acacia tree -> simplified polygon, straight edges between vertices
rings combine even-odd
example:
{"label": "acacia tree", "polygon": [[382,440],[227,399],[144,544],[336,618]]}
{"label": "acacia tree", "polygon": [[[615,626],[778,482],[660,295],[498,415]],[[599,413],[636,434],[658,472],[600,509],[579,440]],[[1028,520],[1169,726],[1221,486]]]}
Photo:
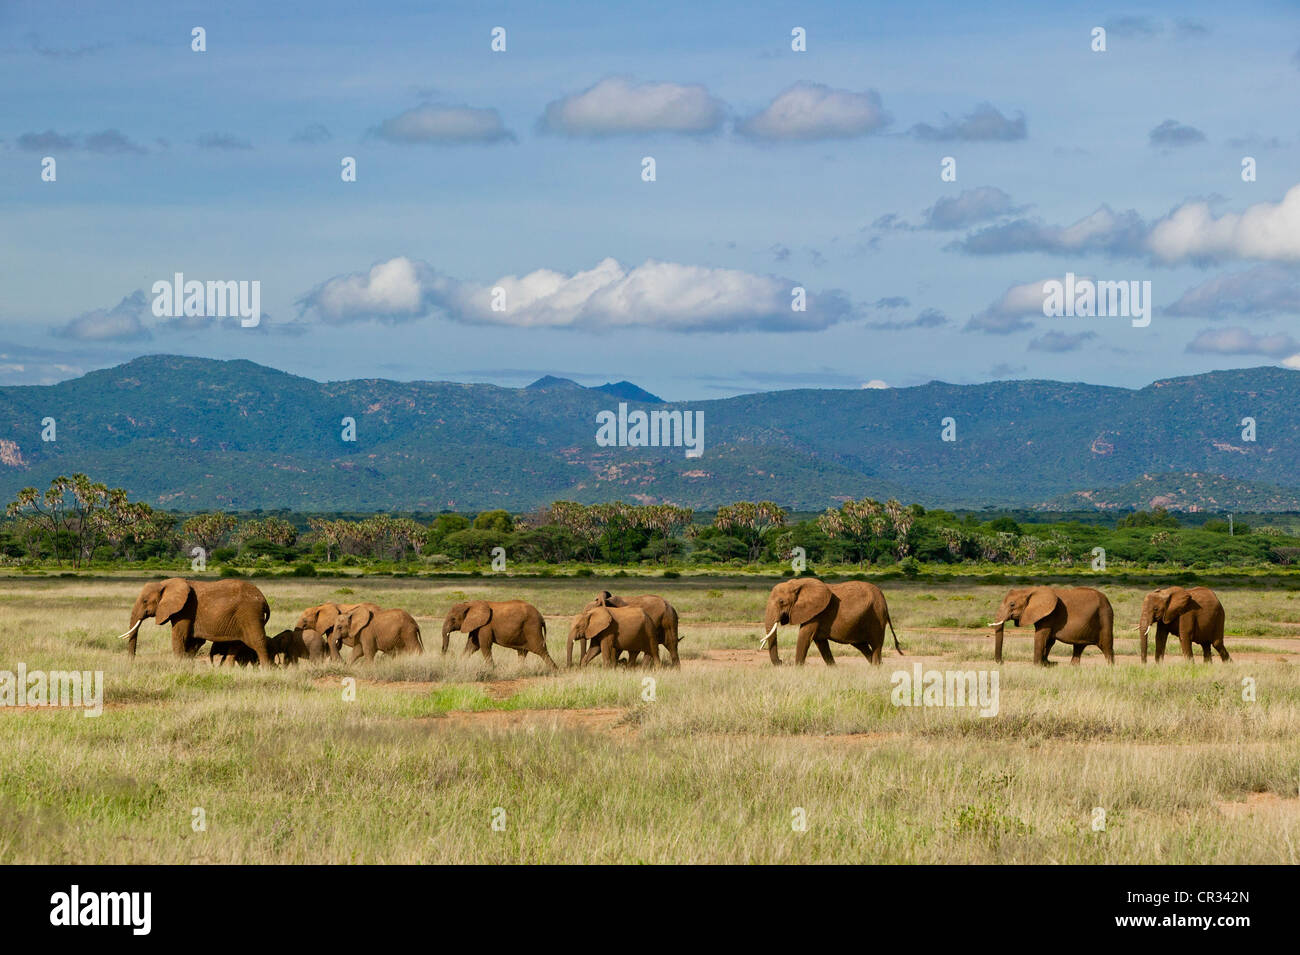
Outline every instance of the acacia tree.
{"label": "acacia tree", "polygon": [[764,545],[764,534],[771,529],[785,526],[787,513],[773,501],[758,502],[739,502],[718,508],[713,523],[715,527],[740,539],[749,548],[749,560],[755,560],[761,555]]}
{"label": "acacia tree", "polygon": [[226,542],[238,523],[234,517],[223,512],[215,512],[197,515],[186,520],[182,526],[182,533],[188,540],[192,540],[209,554]]}

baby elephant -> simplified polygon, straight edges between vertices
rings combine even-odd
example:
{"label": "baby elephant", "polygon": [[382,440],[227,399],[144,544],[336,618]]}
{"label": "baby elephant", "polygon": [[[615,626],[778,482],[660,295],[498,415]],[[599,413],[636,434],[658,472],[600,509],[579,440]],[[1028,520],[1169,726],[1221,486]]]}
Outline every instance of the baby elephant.
{"label": "baby elephant", "polygon": [[377,652],[381,651],[390,655],[405,652],[423,654],[422,638],[419,625],[409,613],[400,609],[390,609],[373,612],[363,608],[348,615],[340,615],[334,625],[333,637],[340,644],[354,647],[350,663],[354,663],[363,656],[369,662],[374,660]]}
{"label": "baby elephant", "polygon": [[1192,644],[1198,644],[1202,648],[1204,662],[1212,660],[1211,649],[1215,650],[1224,662],[1231,660],[1224,644],[1225,613],[1215,593],[1207,587],[1186,588],[1174,586],[1149,592],[1143,602],[1139,624],[1141,659],[1143,663],[1147,662],[1149,629],[1152,624],[1156,625],[1155,646],[1155,661],[1160,662],[1164,656],[1167,640],[1171,633],[1177,636],[1183,656],[1188,660],[1193,659]]}
{"label": "baby elephant", "polygon": [[597,606],[579,613],[574,619],[569,636],[570,644],[576,640],[591,640],[591,646],[581,658],[580,665],[585,665],[600,654],[606,666],[613,667],[620,653],[627,650],[634,658],[637,653],[644,653],[650,666],[659,666],[658,648],[661,638],[659,626],[643,609],[636,607]]}
{"label": "baby elephant", "polygon": [[[286,629],[267,639],[267,653],[270,660],[274,661],[282,655],[286,665],[296,664],[298,660],[311,656],[307,638],[320,639],[310,631],[299,631],[295,629]],[[210,659],[213,665],[230,665],[237,664],[241,666],[258,663],[257,653],[239,641],[217,641],[212,643],[210,650]]]}

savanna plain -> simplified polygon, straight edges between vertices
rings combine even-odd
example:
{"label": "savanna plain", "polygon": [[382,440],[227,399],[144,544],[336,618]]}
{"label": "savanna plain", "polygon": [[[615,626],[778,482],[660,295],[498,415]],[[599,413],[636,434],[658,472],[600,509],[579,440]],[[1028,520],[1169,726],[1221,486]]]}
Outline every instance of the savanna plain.
{"label": "savanna plain", "polygon": [[[421,624],[426,654],[357,665],[321,664],[272,669],[212,667],[207,658],[173,659],[168,629],[145,623],[134,663],[118,639],[143,578],[78,578],[0,577],[0,670],[103,670],[104,712],[92,719],[73,709],[0,707],[0,863],[1297,863],[1300,855],[1300,578],[1213,584],[1226,608],[1229,663],[1184,662],[1176,644],[1161,665],[1139,662],[1136,622],[1147,584],[1087,582],[1106,591],[1115,608],[1116,666],[1090,647],[1076,669],[1059,643],[1050,669],[1030,665],[1031,632],[1008,628],[997,716],[984,718],[973,708],[894,706],[890,674],[899,669],[994,669],[987,627],[1008,585],[956,578],[882,581],[905,657],[888,647],[878,669],[850,647],[833,645],[839,665],[792,666],[794,627],[779,632],[785,666],[773,668],[758,644],[769,579],[258,579],[272,609],[268,634],[293,625],[301,608],[326,601],[367,600],[411,611]],[[623,594],[659,592],[679,609],[681,669],[563,668],[570,617],[604,587]],[[543,611],[558,672],[497,647],[495,667],[463,653],[464,634],[452,634],[451,653],[440,654],[442,615],[458,600],[528,599]],[[356,678],[355,700],[344,699],[347,677]]]}

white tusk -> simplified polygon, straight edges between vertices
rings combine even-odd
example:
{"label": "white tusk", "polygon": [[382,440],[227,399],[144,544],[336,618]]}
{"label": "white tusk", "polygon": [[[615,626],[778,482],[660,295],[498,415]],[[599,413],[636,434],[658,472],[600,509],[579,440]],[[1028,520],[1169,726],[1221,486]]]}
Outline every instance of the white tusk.
{"label": "white tusk", "polygon": [[763,649],[767,647],[769,641],[779,626],[779,621],[773,624],[773,626],[761,640],[759,649]]}
{"label": "white tusk", "polygon": [[1006,623],[1006,618],[995,622],[987,624],[988,627],[993,628],[1000,626]]}
{"label": "white tusk", "polygon": [[144,618],[141,618],[137,623],[126,632],[120,635],[117,639],[126,639],[132,635],[142,624]]}

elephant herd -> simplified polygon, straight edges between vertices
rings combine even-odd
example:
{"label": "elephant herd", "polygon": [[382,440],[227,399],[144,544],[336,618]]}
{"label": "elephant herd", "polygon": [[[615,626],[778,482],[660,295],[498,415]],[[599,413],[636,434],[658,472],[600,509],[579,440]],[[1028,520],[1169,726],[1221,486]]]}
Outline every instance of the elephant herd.
{"label": "elephant herd", "polygon": [[[287,664],[303,659],[340,661],[342,646],[352,647],[351,662],[374,660],[377,654],[424,653],[420,624],[407,611],[368,603],[325,603],[303,610],[294,626],[269,637],[264,630],[271,611],[262,592],[243,580],[200,581],[172,578],[144,584],[133,607],[126,638],[129,656],[135,656],[138,629],[146,618],[171,625],[173,654],[193,655],[208,641],[211,662],[267,665],[281,656]],[[814,644],[826,664],[834,665],[831,642],[854,646],[874,665],[880,665],[887,629],[898,653],[902,653],[883,592],[867,581],[830,584],[808,577],[782,581],[772,588],[766,604],[762,642],[773,665],[780,665],[776,633],[783,624],[798,627],[794,661],[801,666]],[[667,600],[655,594],[621,598],[603,590],[573,618],[568,637],[567,665],[574,666],[573,649],[578,644],[580,667],[601,656],[606,666],[616,665],[625,653],[633,666],[643,654],[649,667],[661,665],[660,648],[667,650],[670,665],[679,666],[679,614]],[[995,661],[1001,663],[1005,623],[1034,628],[1033,662],[1045,666],[1054,643],[1071,644],[1076,665],[1086,647],[1096,645],[1113,664],[1113,610],[1105,594],[1088,587],[1057,588],[1045,585],[1011,590],[1003,600],[993,627]],[[1149,630],[1155,625],[1155,659],[1161,661],[1170,634],[1177,636],[1184,657],[1192,659],[1192,644],[1201,645],[1206,662],[1214,649],[1225,662],[1223,607],[1212,590],[1204,587],[1165,587],[1145,595],[1138,626],[1142,662],[1147,660]],[[465,653],[479,652],[491,664],[494,646],[540,656],[551,668],[558,669],[547,648],[545,619],[536,607],[522,600],[475,600],[455,604],[443,618],[442,652],[447,653],[452,632],[466,633]]]}

